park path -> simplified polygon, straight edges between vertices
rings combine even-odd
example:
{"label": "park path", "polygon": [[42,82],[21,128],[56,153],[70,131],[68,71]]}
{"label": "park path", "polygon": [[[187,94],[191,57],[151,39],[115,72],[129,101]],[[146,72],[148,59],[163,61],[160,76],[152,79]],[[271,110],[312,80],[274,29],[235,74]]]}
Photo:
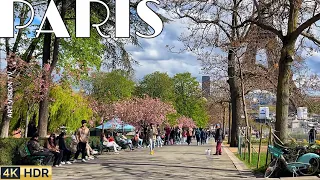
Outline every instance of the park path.
{"label": "park path", "polygon": [[98,179],[119,180],[133,180],[156,179],[156,180],[165,179],[207,180],[210,179],[229,179],[235,180],[245,178],[243,175],[241,175],[227,154],[225,150],[223,150],[223,156],[216,156],[212,155],[209,157],[205,155],[205,149],[214,149],[213,142],[209,143],[211,144],[200,146],[193,145],[187,146],[188,145],[165,146],[161,148],[156,148],[154,155],[149,155],[147,149],[138,149],[132,152],[122,152],[118,155],[107,153],[100,155],[97,159],[89,161],[85,163],[76,163],[72,165],[66,165],[62,167],[53,169],[53,180],[61,180],[74,179],[79,180],[92,178],[98,180]]}

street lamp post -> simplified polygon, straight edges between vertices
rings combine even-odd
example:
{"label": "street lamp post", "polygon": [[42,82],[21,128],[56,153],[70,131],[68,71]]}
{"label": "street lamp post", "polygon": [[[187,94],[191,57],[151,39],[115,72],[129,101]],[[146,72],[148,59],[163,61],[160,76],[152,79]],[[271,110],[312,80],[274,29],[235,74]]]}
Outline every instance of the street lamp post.
{"label": "street lamp post", "polygon": [[232,106],[231,108],[232,103],[230,101],[229,103],[229,123],[228,138],[228,144],[230,144],[231,140],[231,126],[232,112]]}

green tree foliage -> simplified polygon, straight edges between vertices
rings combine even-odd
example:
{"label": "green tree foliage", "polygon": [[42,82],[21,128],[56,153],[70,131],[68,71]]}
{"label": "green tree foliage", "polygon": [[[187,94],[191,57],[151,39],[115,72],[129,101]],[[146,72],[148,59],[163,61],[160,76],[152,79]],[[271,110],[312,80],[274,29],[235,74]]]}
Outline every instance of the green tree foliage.
{"label": "green tree foliage", "polygon": [[115,70],[109,73],[103,72],[94,73],[90,79],[88,84],[87,87],[86,87],[92,97],[97,100],[101,102],[107,103],[111,103],[118,100],[122,99],[129,98],[131,97],[135,89],[134,82],[130,79],[129,74],[124,71],[120,70]]}
{"label": "green tree foliage", "polygon": [[177,113],[193,119],[198,127],[206,127],[209,119],[205,106],[206,104],[205,100],[201,98],[201,91],[199,87],[199,82],[189,73],[180,73],[182,74],[178,74],[173,77],[174,84],[175,100],[175,107],[177,111]]}
{"label": "green tree foliage", "polygon": [[[90,71],[94,69],[99,70],[101,67],[103,61],[104,53],[107,47],[102,43],[101,44],[102,39],[95,29],[91,29],[91,36],[88,38],[76,38],[75,27],[75,21],[69,21],[65,24],[67,24],[68,28],[71,38],[65,39],[61,39],[60,44],[60,49],[63,51],[60,51],[58,65],[58,72],[60,68],[63,68],[62,74],[70,80],[71,77],[76,83],[80,79],[87,78]],[[92,19],[97,19],[97,17],[93,15]]]}
{"label": "green tree foliage", "polygon": [[309,105],[309,107],[308,108],[310,113],[319,114],[320,114],[320,101],[318,100],[310,100]]}
{"label": "green tree foliage", "polygon": [[62,85],[56,85],[51,88],[50,93],[50,97],[52,101],[49,107],[49,120],[48,131],[52,132],[56,131],[60,126],[64,125],[69,129],[67,130],[73,131],[77,129],[80,125],[80,121],[84,119],[89,120],[93,117],[93,113],[89,106],[89,101],[85,98],[83,94],[79,93],[75,93],[72,88],[65,85],[61,86]]}
{"label": "green tree foliage", "polygon": [[140,83],[136,90],[136,94],[141,97],[145,95],[148,95],[153,98],[159,98],[163,101],[173,101],[174,99],[174,86],[173,79],[169,77],[170,76],[166,73],[161,73],[157,71],[158,72],[151,73],[153,74],[146,75]]}

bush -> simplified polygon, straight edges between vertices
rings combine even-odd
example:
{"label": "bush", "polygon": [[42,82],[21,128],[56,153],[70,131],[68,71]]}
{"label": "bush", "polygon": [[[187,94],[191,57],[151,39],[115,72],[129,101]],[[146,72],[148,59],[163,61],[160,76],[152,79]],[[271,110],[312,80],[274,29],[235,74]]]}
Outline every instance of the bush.
{"label": "bush", "polygon": [[[3,139],[0,139],[0,165],[24,165],[30,163],[25,161],[26,159],[23,158],[21,152],[24,152],[25,150],[26,143],[28,142],[29,138],[28,139],[22,138],[19,139],[15,138],[7,138]],[[99,148],[100,142],[100,138],[98,137],[93,136],[91,137],[90,138],[90,146],[94,149],[95,149]],[[67,137],[69,138],[66,138],[66,145],[68,146],[71,142],[71,138]],[[46,140],[47,139],[43,139],[39,141],[42,146]]]}

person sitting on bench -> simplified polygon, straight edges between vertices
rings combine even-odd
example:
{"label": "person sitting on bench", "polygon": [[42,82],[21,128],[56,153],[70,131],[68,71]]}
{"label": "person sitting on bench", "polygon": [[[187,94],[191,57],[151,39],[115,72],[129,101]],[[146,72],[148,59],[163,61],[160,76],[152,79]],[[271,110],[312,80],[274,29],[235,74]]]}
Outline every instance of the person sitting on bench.
{"label": "person sitting on bench", "polygon": [[113,147],[114,151],[116,154],[119,153],[117,149],[118,147],[119,149],[119,145],[117,144],[116,143],[113,138],[112,139],[109,135],[107,139],[104,133],[102,133],[101,136],[101,140],[103,143],[103,145],[109,148],[109,147]]}
{"label": "person sitting on bench", "polygon": [[127,149],[125,148],[129,147],[131,151],[133,150],[132,141],[127,139],[125,136],[121,135],[118,133],[116,133],[115,139],[118,144],[124,149]]}
{"label": "person sitting on bench", "polygon": [[54,155],[47,149],[46,149],[39,144],[39,134],[37,133],[35,133],[29,141],[28,140],[27,147],[30,152],[31,156],[44,156],[43,163],[44,165],[48,165],[52,159]]}

